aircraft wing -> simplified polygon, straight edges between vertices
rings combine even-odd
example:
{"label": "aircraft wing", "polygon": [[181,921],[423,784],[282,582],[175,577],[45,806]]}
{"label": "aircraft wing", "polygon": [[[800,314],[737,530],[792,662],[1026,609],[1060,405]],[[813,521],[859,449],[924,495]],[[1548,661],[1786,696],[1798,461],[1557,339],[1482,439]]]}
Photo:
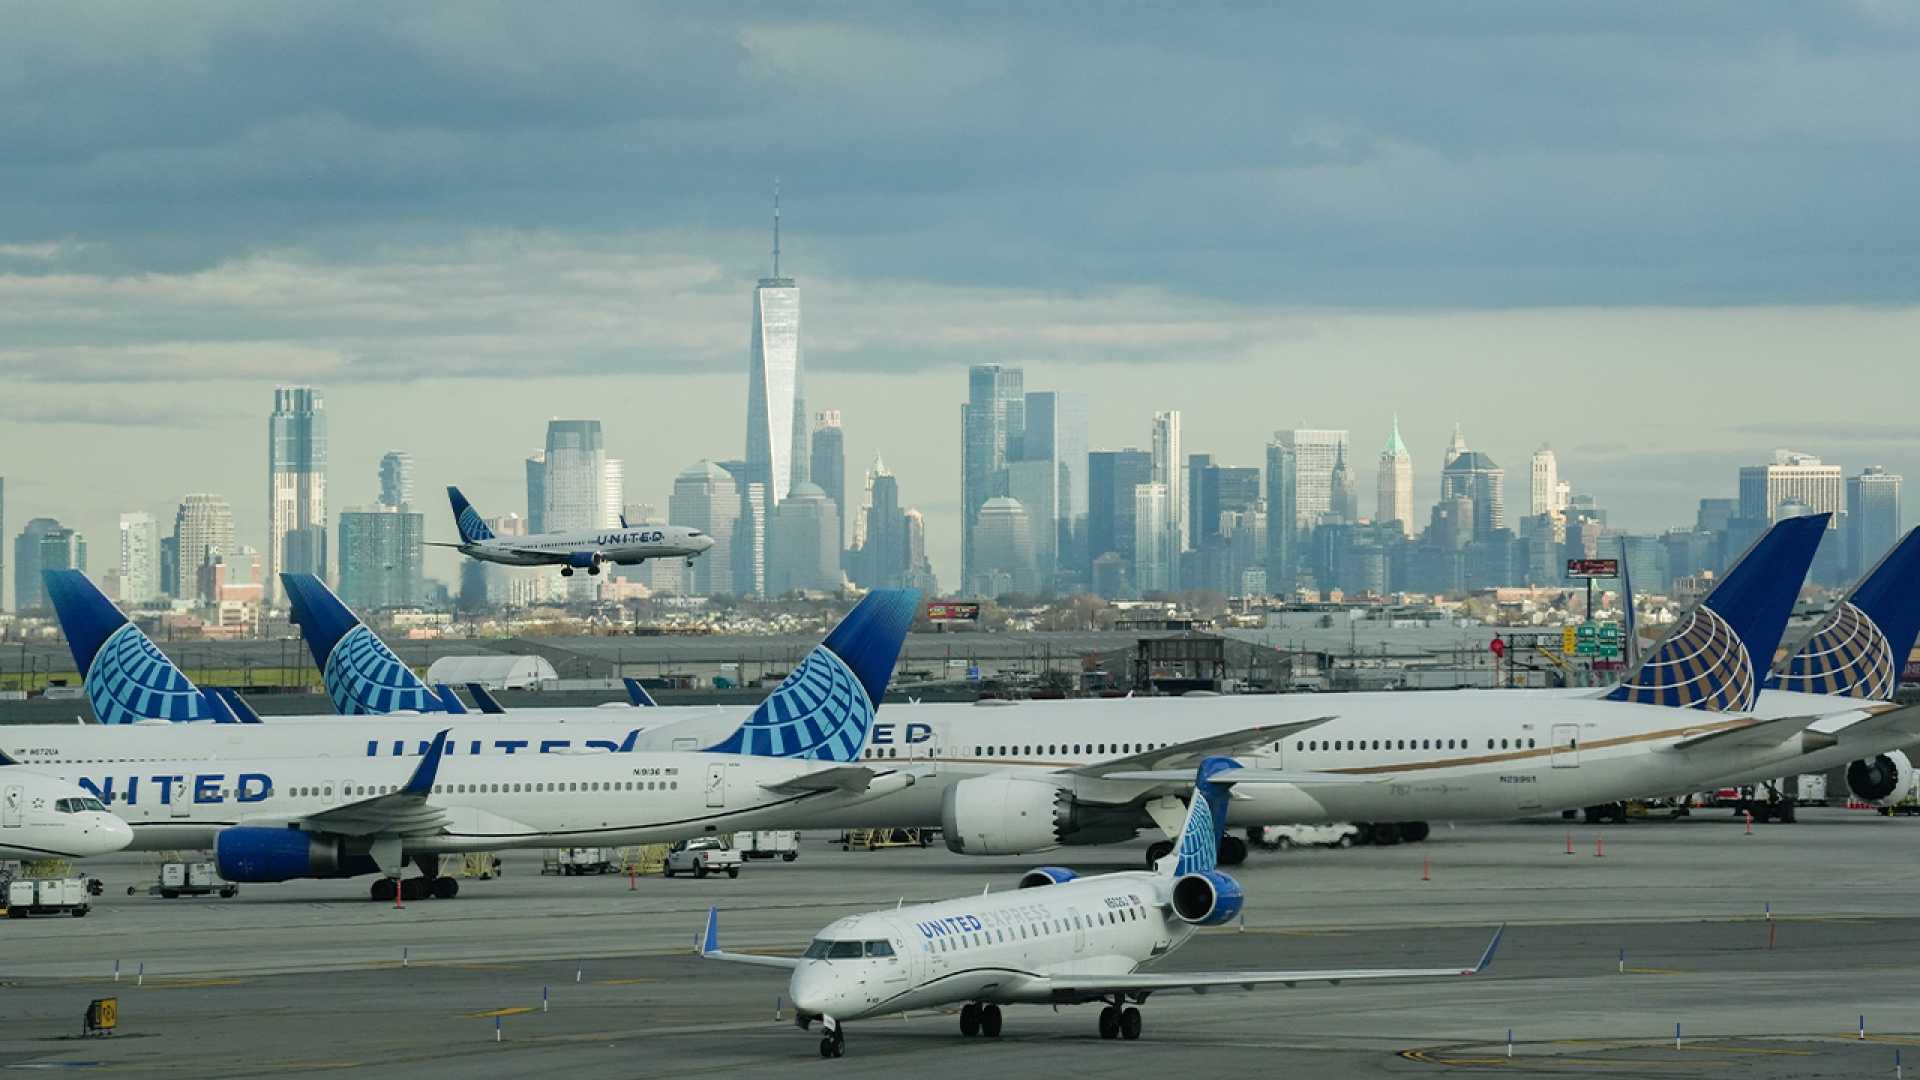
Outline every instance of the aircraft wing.
{"label": "aircraft wing", "polygon": [[1262,725],[1220,733],[1062,771],[1066,774],[1101,779],[1123,779],[1115,774],[1159,770],[1186,770],[1174,779],[1191,782],[1193,765],[1208,756],[1251,751],[1267,744],[1283,740],[1332,720],[1332,715],[1302,721],[1271,725]]}
{"label": "aircraft wing", "polygon": [[1057,1002],[1100,1000],[1119,994],[1144,996],[1152,992],[1186,990],[1198,993],[1236,989],[1250,990],[1275,985],[1290,987],[1300,983],[1322,982],[1331,984],[1402,979],[1441,978],[1477,975],[1490,967],[1505,928],[1499,926],[1477,963],[1469,967],[1414,969],[1343,969],[1270,971],[1137,973],[1122,975],[1065,975],[1046,979]]}
{"label": "aircraft wing", "polygon": [[[1226,784],[1267,783],[1312,786],[1378,784],[1393,778],[1393,774],[1356,774],[1277,769],[1237,768],[1222,770],[1211,777],[1216,782]],[[1164,770],[1133,771],[1107,774],[1102,778],[1109,780],[1166,783],[1192,780],[1192,770],[1170,769]]]}
{"label": "aircraft wing", "polygon": [[1882,705],[1868,707],[1873,713],[1832,733],[1842,742],[1870,739],[1882,740],[1890,736],[1903,736],[1920,737],[1920,705],[1893,707]]}
{"label": "aircraft wing", "polygon": [[705,928],[700,940],[696,942],[696,954],[705,959],[790,970],[799,966],[801,958],[797,957],[728,952],[721,950],[718,944],[717,919],[717,908],[710,907]]}
{"label": "aircraft wing", "polygon": [[1767,747],[1780,745],[1803,731],[1813,723],[1821,719],[1821,715],[1799,715],[1760,720],[1748,724],[1730,727],[1682,739],[1667,747],[1674,751],[1687,751],[1705,746],[1717,751],[1739,747]]}
{"label": "aircraft wing", "polygon": [[451,729],[441,729],[406,784],[390,793],[369,797],[292,819],[293,823],[308,831],[319,831],[351,836],[386,834],[415,835],[442,830],[448,823],[446,812],[429,804],[440,760]]}

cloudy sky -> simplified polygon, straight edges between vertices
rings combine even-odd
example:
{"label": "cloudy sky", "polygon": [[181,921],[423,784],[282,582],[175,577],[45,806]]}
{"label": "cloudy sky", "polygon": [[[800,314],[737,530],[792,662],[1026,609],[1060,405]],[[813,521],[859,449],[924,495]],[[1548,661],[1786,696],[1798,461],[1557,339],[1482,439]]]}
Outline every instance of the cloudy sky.
{"label": "cloudy sky", "polygon": [[599,416],[627,470],[630,500],[664,503],[673,473],[697,459],[742,454],[750,289],[767,264],[769,189],[784,189],[784,268],[802,283],[808,401],[843,412],[854,473],[879,452],[929,517],[935,567],[950,584],[957,570],[958,407],[969,362],[1024,364],[1029,388],[1085,389],[1093,398],[1095,446],[1146,446],[1151,410],[1183,409],[1187,449],[1250,465],[1275,427],[1352,428],[1363,481],[1397,411],[1427,500],[1451,425],[1516,473],[1541,441],[1559,449],[1563,473],[1634,529],[1689,522],[1698,495],[1734,493],[1734,469],[1784,445],[1920,477],[1914,375],[1920,338],[1920,9],[1905,1],[1563,5],[1513,3],[1226,5],[1198,14],[1150,4],[726,5],[407,3],[0,4],[0,451],[9,538],[29,516],[55,516],[90,533],[104,570],[119,511],[170,513],[184,492],[225,493],[249,542],[265,542],[265,421],[276,382],[321,385],[331,419],[333,509],[371,501],[383,451],[414,452],[423,491],[458,481],[486,512],[525,508],[519,463],[553,416]]}

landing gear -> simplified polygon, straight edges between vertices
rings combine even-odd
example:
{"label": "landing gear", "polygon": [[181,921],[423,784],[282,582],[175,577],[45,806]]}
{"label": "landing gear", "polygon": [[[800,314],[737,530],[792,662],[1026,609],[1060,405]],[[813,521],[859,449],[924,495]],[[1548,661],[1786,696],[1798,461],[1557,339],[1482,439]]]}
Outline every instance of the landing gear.
{"label": "landing gear", "polygon": [[997,1005],[989,1004],[970,1003],[962,1007],[960,1015],[960,1029],[963,1036],[971,1037],[977,1034],[990,1038],[997,1038],[1001,1033],[1003,1021],[1001,1010]]}
{"label": "landing gear", "polygon": [[982,1025],[981,1006],[974,1003],[967,1003],[961,1010],[959,1020],[961,1034],[965,1037],[973,1037],[979,1033]]}
{"label": "landing gear", "polygon": [[1164,840],[1151,842],[1146,850],[1145,860],[1147,868],[1153,869],[1160,860],[1173,852],[1174,846],[1171,842]]}
{"label": "landing gear", "polygon": [[998,1005],[988,1004],[981,1009],[981,1034],[988,1038],[997,1038],[1001,1034],[1002,1026],[1002,1014]]}
{"label": "landing gear", "polygon": [[1584,812],[1585,821],[1589,824],[1618,823],[1626,820],[1626,808],[1624,803],[1607,803],[1585,807]]}
{"label": "landing gear", "polygon": [[823,1017],[823,1030],[819,1049],[821,1058],[838,1058],[844,1056],[844,1030],[830,1018]]}
{"label": "landing gear", "polygon": [[1409,843],[1415,843],[1425,841],[1430,834],[1430,826],[1428,822],[1399,822],[1398,829],[1401,841]]}
{"label": "landing gear", "polygon": [[1141,1013],[1137,1008],[1123,1004],[1125,999],[1116,997],[1111,1004],[1104,1007],[1099,1015],[1098,1028],[1101,1038],[1108,1039],[1121,1038],[1127,1040],[1137,1040],[1140,1036],[1143,1024]]}
{"label": "landing gear", "polygon": [[390,902],[395,899],[398,889],[398,884],[395,879],[382,876],[372,882],[370,888],[370,900],[378,902]]}
{"label": "landing gear", "polygon": [[438,877],[433,880],[432,895],[437,899],[452,899],[458,896],[459,889],[459,883],[457,879],[450,877]]}
{"label": "landing gear", "polygon": [[1143,1023],[1142,1016],[1139,1010],[1134,1007],[1126,1007],[1119,1013],[1119,1031],[1121,1038],[1129,1041],[1138,1039],[1141,1035]]}
{"label": "landing gear", "polygon": [[1235,866],[1243,864],[1248,854],[1248,846],[1245,840],[1231,835],[1222,836],[1217,849],[1217,863],[1223,866]]}
{"label": "landing gear", "polygon": [[597,563],[588,567],[588,571],[589,575],[599,575],[601,572],[601,568]]}
{"label": "landing gear", "polygon": [[1109,1005],[1101,1010],[1098,1021],[1098,1029],[1101,1038],[1110,1040],[1118,1037],[1120,1031],[1119,1008]]}
{"label": "landing gear", "polygon": [[572,567],[563,566],[560,571],[562,577],[570,577],[574,575],[574,571]]}

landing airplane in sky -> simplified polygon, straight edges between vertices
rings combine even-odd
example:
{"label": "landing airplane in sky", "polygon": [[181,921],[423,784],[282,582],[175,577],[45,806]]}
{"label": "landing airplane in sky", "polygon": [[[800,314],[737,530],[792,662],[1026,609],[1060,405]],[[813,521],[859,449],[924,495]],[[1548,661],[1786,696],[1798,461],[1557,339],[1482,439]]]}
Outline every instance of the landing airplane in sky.
{"label": "landing airplane in sky", "polygon": [[1190,940],[1199,929],[1231,923],[1243,906],[1243,890],[1236,880],[1217,869],[1216,856],[1225,829],[1231,777],[1248,773],[1229,758],[1212,757],[1198,765],[1177,847],[1152,871],[1127,871],[1082,878],[1061,867],[1042,867],[1026,873],[1017,890],[872,912],[840,919],[822,929],[801,957],[726,952],[718,945],[717,912],[711,908],[698,951],[703,958],[789,970],[789,995],[803,1031],[815,1020],[822,1022],[821,1057],[843,1056],[847,1021],[958,1004],[961,1035],[996,1037],[1002,1032],[1001,1005],[1102,1003],[1097,1027],[1102,1038],[1138,1039],[1143,1028],[1140,1006],[1156,993],[1184,990],[1199,992],[1315,982],[1337,983],[1476,975],[1490,966],[1502,934],[1498,930],[1475,965],[1450,968],[1176,972],[1142,972]]}
{"label": "landing airplane in sky", "polygon": [[126,848],[134,838],[128,825],[106,810],[97,798],[73,783],[15,765],[0,766],[0,859],[81,858],[109,854]]}
{"label": "landing airplane in sky", "polygon": [[456,486],[447,487],[460,542],[431,545],[454,548],[474,559],[515,566],[560,565],[562,576],[572,576],[577,568],[598,575],[603,564],[636,565],[657,558],[685,558],[691,566],[692,559],[711,549],[715,540],[698,530],[669,525],[628,525],[622,516],[619,529],[586,529],[497,538]]}

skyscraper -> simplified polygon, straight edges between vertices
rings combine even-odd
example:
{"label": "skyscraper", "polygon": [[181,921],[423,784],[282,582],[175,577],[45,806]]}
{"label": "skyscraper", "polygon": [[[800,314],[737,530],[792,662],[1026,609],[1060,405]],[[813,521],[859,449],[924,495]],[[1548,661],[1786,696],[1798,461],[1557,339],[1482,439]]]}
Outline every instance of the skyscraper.
{"label": "skyscraper", "polygon": [[73,535],[55,519],[49,518],[35,518],[29,520],[15,540],[13,562],[15,578],[14,598],[16,611],[22,613],[36,612],[45,606],[45,593],[41,575],[44,543],[50,536]]}
{"label": "skyscraper", "polygon": [[[551,419],[546,431],[543,530],[557,532],[605,528],[608,512],[605,505],[607,469],[601,422],[595,419]],[[592,576],[578,573],[566,581],[567,598],[574,603],[589,603],[596,598],[598,581]]]}
{"label": "skyscraper", "polygon": [[177,510],[174,526],[178,563],[178,596],[198,595],[200,569],[214,552],[236,552],[234,517],[230,506],[222,496],[210,494],[189,494],[183,498]]}
{"label": "skyscraper", "polygon": [[150,604],[160,596],[160,571],[159,530],[152,514],[144,512],[122,513],[119,518],[119,558],[120,600],[129,605]]}
{"label": "skyscraper", "polygon": [[1028,512],[1042,592],[1053,591],[1063,570],[1067,579],[1076,578],[1086,557],[1081,550],[1085,543],[1088,506],[1088,398],[1077,392],[1039,391],[1024,393],[1024,431],[1018,462],[1008,463],[1008,493],[1021,502]]}
{"label": "skyscraper", "polygon": [[1291,448],[1295,471],[1294,500],[1297,528],[1310,529],[1332,510],[1332,477],[1335,464],[1348,447],[1349,436],[1346,430],[1314,429],[1296,429],[1276,432],[1276,441]]}
{"label": "skyscraper", "polygon": [[603,509],[602,518],[597,527],[609,529],[620,528],[625,505],[625,480],[623,460],[609,457],[604,461],[601,501]]}
{"label": "skyscraper", "polygon": [[1830,529],[1838,528],[1839,517],[1845,510],[1845,483],[1840,465],[1825,464],[1817,456],[1777,448],[1771,464],[1743,467],[1739,471],[1740,518],[1769,522],[1776,519],[1780,505],[1790,499],[1797,499],[1816,513],[1831,513],[1835,515],[1828,525]]}
{"label": "skyscraper", "polygon": [[1018,501],[1008,496],[997,496],[987,500],[978,513],[974,525],[975,578],[966,584],[971,594],[992,598],[1012,593],[1028,594],[1036,590],[1037,582],[1030,517]]}
{"label": "skyscraper", "polygon": [[965,587],[972,587],[976,571],[972,549],[975,519],[987,499],[1008,493],[1006,465],[1024,453],[1025,433],[1024,371],[996,364],[981,364],[969,368],[969,398],[963,406],[962,517],[962,580]]}
{"label": "skyscraper", "polygon": [[739,494],[739,516],[735,526],[732,549],[732,580],[734,594],[744,596],[764,596],[767,584],[768,530],[772,511],[767,485],[755,478],[751,466],[740,460],[729,460],[717,463],[734,478]]}
{"label": "skyscraper", "polygon": [[278,594],[278,576],[284,572],[305,572],[328,577],[327,536],[326,471],[328,454],[326,418],[322,393],[310,386],[282,386],[274,390],[274,407],[269,426],[269,521],[265,597],[269,601]]}
{"label": "skyscraper", "polygon": [[759,279],[753,296],[745,457],[749,482],[758,482],[766,486],[768,508],[776,507],[794,482],[806,480],[809,466],[800,336],[801,314],[799,291],[794,279],[779,275],[779,205],[777,187],[774,202],[773,267],[771,276]]}
{"label": "skyscraper", "polygon": [[1152,482],[1152,457],[1150,452],[1129,448],[1115,451],[1094,451],[1089,454],[1089,499],[1087,553],[1089,565],[1108,553],[1116,554],[1125,573],[1132,574],[1135,550],[1135,507],[1134,490],[1138,485]]}
{"label": "skyscraper", "polygon": [[1358,501],[1357,488],[1350,468],[1347,464],[1345,446],[1336,447],[1335,463],[1330,477],[1329,517],[1350,524],[1358,522]]}
{"label": "skyscraper", "polygon": [[[1165,485],[1170,514],[1174,522],[1173,565],[1177,567],[1178,554],[1189,546],[1187,531],[1187,507],[1184,471],[1185,463],[1182,453],[1181,415],[1178,410],[1155,412],[1152,425],[1153,483]],[[1170,569],[1170,573],[1177,573],[1177,569]]]}
{"label": "skyscraper", "polygon": [[1376,482],[1377,492],[1376,523],[1398,522],[1404,535],[1411,537],[1414,530],[1413,507],[1413,479],[1411,455],[1400,434],[1396,413],[1393,419],[1390,437],[1380,455]]}
{"label": "skyscraper", "polygon": [[1461,425],[1456,421],[1448,445],[1442,457],[1442,468],[1451,463],[1459,456],[1468,450]]}
{"label": "skyscraper", "polygon": [[901,587],[912,565],[906,516],[901,507],[897,480],[877,457],[868,474],[870,497],[863,528],[863,542],[858,551],[850,555],[858,583],[867,588]]}
{"label": "skyscraper", "polygon": [[1530,469],[1529,500],[1528,516],[1533,517],[1563,510],[1565,505],[1559,500],[1559,481],[1557,469],[1557,456],[1550,446],[1544,444],[1532,454]]}
{"label": "skyscraper", "polygon": [[545,531],[546,492],[546,457],[544,451],[537,451],[527,457],[524,462],[527,499],[527,507],[524,523],[528,534],[538,534]]}
{"label": "skyscraper", "polygon": [[696,560],[685,582],[686,594],[698,597],[733,594],[733,545],[740,518],[740,499],[737,482],[727,470],[712,461],[700,461],[686,468],[676,477],[669,501],[668,518],[675,524],[703,531],[714,540],[714,547]]}
{"label": "skyscraper", "polygon": [[1134,541],[1133,586],[1138,593],[1164,592],[1174,588],[1174,544],[1179,540],[1172,499],[1165,483],[1155,481],[1138,485],[1134,488]]}
{"label": "skyscraper", "polygon": [[362,612],[418,605],[424,597],[423,555],[424,551],[424,523],[422,513],[384,505],[343,511],[338,520],[339,595],[348,606]]}
{"label": "skyscraper", "polygon": [[1299,559],[1300,518],[1297,501],[1298,470],[1295,449],[1291,441],[1276,433],[1274,440],[1267,445],[1266,460],[1267,548],[1267,587],[1271,595],[1285,596],[1291,593],[1296,583]]}
{"label": "skyscraper", "polygon": [[819,486],[834,506],[839,525],[839,534],[836,540],[838,550],[846,549],[847,520],[852,512],[846,501],[846,473],[844,437],[839,410],[827,410],[816,413],[810,453],[810,476],[813,483]]}
{"label": "skyscraper", "polygon": [[[6,558],[4,542],[0,542],[0,611],[6,611]],[[0,539],[6,535],[5,524],[5,478],[0,476]]]}
{"label": "skyscraper", "polygon": [[773,511],[770,527],[770,565],[768,571],[768,594],[776,597],[798,591],[838,591],[842,582],[838,541],[840,533],[837,507],[822,488],[812,482],[801,482],[790,487],[787,498]]}
{"label": "skyscraper", "polygon": [[381,505],[396,508],[410,506],[414,501],[414,461],[412,455],[406,451],[392,450],[383,455],[379,464],[379,478],[380,492],[378,500]]}
{"label": "skyscraper", "polygon": [[1846,550],[1847,577],[1854,578],[1862,576],[1890,549],[1900,536],[1902,477],[1876,465],[1867,467],[1858,475],[1847,479]]}
{"label": "skyscraper", "polygon": [[1441,500],[1463,498],[1472,501],[1472,539],[1489,540],[1496,531],[1506,527],[1504,496],[1504,470],[1487,455],[1477,451],[1463,449],[1454,454],[1442,471]]}

